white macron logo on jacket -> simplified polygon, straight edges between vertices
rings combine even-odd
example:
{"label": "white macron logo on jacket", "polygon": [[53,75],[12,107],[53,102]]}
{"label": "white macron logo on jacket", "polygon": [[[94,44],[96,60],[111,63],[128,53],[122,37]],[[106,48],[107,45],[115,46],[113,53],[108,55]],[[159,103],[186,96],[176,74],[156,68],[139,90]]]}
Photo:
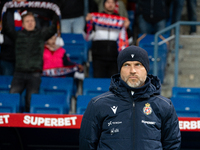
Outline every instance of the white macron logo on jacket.
{"label": "white macron logo on jacket", "polygon": [[116,113],[118,106],[112,106],[111,108],[114,114],[116,114]]}

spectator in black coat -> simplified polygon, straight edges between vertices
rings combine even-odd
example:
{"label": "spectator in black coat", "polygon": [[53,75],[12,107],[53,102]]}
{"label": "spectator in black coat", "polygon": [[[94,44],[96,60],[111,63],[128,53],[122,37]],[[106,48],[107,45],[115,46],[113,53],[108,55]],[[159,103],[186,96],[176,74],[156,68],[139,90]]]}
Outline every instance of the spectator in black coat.
{"label": "spectator in black coat", "polygon": [[165,28],[166,24],[166,19],[168,18],[169,14],[169,8],[171,0],[139,0],[138,5],[138,14],[139,12],[138,21],[139,25],[140,33],[154,34],[158,31]]}

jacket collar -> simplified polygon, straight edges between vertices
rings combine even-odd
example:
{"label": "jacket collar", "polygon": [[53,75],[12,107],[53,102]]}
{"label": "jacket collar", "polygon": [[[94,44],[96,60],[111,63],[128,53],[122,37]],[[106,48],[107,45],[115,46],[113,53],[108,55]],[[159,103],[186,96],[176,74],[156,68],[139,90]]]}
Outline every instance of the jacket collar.
{"label": "jacket collar", "polygon": [[160,81],[157,77],[152,75],[148,75],[144,85],[141,87],[137,88],[133,88],[129,86],[120,78],[120,74],[116,74],[111,77],[110,91],[116,94],[121,97],[125,98],[126,97],[130,97],[132,90],[134,93],[134,95],[132,97],[135,99],[133,100],[140,98],[148,98],[154,95],[156,95],[160,94],[160,90],[161,86]]}
{"label": "jacket collar", "polygon": [[36,31],[36,29],[32,30],[33,31],[28,31],[25,29],[21,30],[25,33],[29,33],[28,34],[32,33]]}

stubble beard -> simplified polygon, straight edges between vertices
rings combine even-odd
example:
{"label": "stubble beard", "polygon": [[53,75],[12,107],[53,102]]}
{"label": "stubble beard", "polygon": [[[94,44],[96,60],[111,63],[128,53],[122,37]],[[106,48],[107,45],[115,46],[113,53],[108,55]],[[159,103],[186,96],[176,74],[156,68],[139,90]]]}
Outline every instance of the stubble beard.
{"label": "stubble beard", "polygon": [[135,88],[140,87],[145,83],[146,77],[144,78],[139,78],[139,77],[136,79],[131,79],[131,83],[129,77],[129,75],[126,79],[126,82],[130,87]]}

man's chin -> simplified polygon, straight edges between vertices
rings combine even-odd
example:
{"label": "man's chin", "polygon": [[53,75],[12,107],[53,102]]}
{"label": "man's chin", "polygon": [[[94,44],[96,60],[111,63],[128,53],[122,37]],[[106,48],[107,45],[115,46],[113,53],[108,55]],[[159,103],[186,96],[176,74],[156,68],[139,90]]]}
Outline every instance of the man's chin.
{"label": "man's chin", "polygon": [[127,82],[128,85],[133,88],[137,88],[139,85],[139,83],[133,82],[135,83],[131,82]]}
{"label": "man's chin", "polygon": [[110,9],[109,9],[107,10],[109,13],[113,13],[115,11]]}

